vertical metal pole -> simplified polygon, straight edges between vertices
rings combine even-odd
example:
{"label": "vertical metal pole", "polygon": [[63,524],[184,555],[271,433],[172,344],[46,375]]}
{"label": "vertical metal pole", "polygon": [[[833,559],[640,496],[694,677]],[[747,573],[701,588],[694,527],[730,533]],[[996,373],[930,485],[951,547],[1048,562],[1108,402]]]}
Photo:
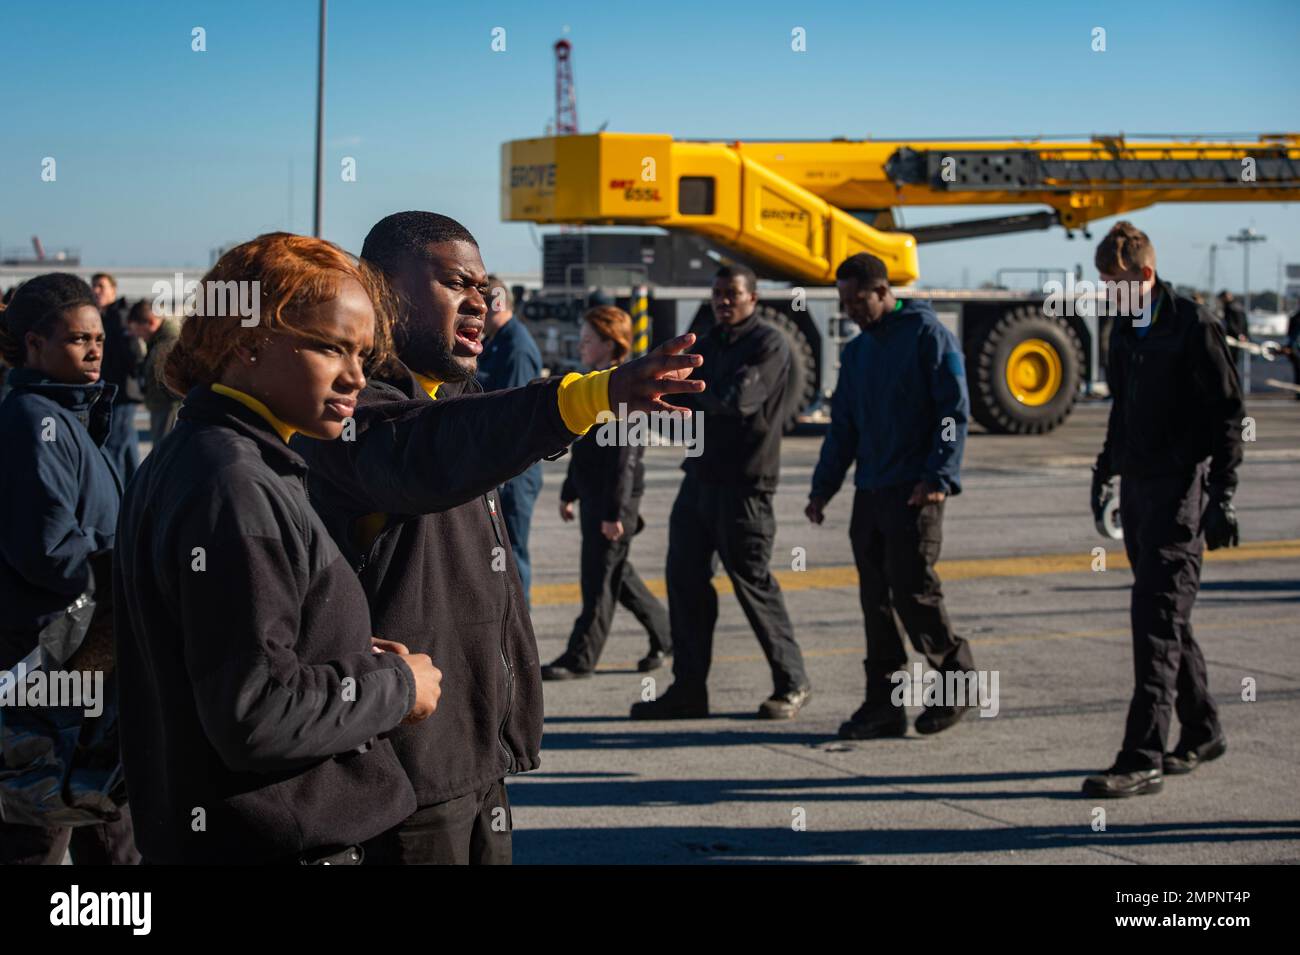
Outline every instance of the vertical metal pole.
{"label": "vertical metal pole", "polygon": [[324,165],[324,115],[327,0],[320,0],[318,58],[315,171],[314,194],[313,236],[320,238],[322,234],[324,203],[323,187]]}
{"label": "vertical metal pole", "polygon": [[1250,242],[1246,240],[1243,244],[1244,259],[1243,259],[1244,307],[1245,312],[1248,318],[1250,313],[1251,301],[1251,295],[1249,277],[1249,256]]}
{"label": "vertical metal pole", "polygon": [[[1244,260],[1243,265],[1244,297],[1244,308],[1247,337],[1249,334],[1249,320],[1251,304],[1250,295],[1249,268],[1249,251],[1251,243],[1248,238],[1243,243]],[[1241,382],[1243,395],[1248,396],[1250,392],[1250,378],[1252,358],[1249,352],[1243,350],[1241,354]]]}
{"label": "vertical metal pole", "polygon": [[1208,293],[1210,298],[1214,296],[1217,253],[1217,244],[1211,243],[1209,248],[1210,256],[1209,285]]}

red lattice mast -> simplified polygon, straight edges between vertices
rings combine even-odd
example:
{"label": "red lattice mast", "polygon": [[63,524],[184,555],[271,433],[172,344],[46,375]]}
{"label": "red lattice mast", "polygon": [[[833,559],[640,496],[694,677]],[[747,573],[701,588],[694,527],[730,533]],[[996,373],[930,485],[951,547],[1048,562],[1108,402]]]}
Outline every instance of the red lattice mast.
{"label": "red lattice mast", "polygon": [[572,45],[567,39],[560,39],[554,46],[556,61],[556,135],[578,134],[578,122],[576,102],[576,89],[574,83],[572,67]]}

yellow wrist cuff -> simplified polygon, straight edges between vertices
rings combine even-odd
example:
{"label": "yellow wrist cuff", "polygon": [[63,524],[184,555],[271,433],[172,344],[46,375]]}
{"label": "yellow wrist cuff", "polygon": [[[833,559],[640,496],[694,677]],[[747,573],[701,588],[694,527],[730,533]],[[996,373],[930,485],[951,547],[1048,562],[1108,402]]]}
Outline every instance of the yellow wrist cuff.
{"label": "yellow wrist cuff", "polygon": [[600,413],[611,411],[609,404],[609,377],[614,368],[584,374],[572,373],[565,375],[561,381],[557,398],[559,410],[567,428],[576,434],[584,434],[596,423]]}

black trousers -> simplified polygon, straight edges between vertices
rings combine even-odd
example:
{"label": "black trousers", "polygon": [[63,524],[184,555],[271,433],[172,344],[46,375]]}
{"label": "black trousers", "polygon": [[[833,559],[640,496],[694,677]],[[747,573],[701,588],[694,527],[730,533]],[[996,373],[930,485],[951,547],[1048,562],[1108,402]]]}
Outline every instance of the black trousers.
{"label": "black trousers", "polygon": [[1193,747],[1216,737],[1220,731],[1217,707],[1209,692],[1205,659],[1193,636],[1190,616],[1198,592],[1204,545],[1200,527],[1205,503],[1204,466],[1182,476],[1151,478],[1121,477],[1120,504],[1125,547],[1134,577],[1130,605],[1133,641],[1134,687],[1119,764],[1122,770],[1161,766],[1173,710],[1181,724],[1181,742]]}
{"label": "black trousers", "polygon": [[707,682],[718,610],[717,592],[711,583],[719,557],[731,580],[738,600],[769,662],[776,694],[809,684],[802,659],[778,583],[769,570],[775,527],[771,493],[738,487],[704,484],[689,475],[684,480],[671,512],[666,573],[674,657],[675,683],[687,688],[703,688]]}
{"label": "black trousers", "polygon": [[944,503],[916,507],[906,504],[914,485],[910,484],[855,493],[849,534],[859,578],[859,591],[867,643],[866,672],[866,699],[873,703],[887,703],[894,688],[889,675],[906,666],[907,654],[895,620],[896,613],[916,650],[923,654],[932,668],[939,671],[966,671],[974,668],[969,642],[953,632],[944,604],[941,582],[934,568],[941,552]]}
{"label": "black trousers", "polygon": [[598,508],[580,502],[582,611],[575,621],[565,655],[576,670],[592,670],[596,665],[606,644],[616,603],[628,609],[649,634],[651,651],[673,652],[668,614],[662,603],[651,593],[637,573],[629,559],[630,546],[639,524],[638,507],[631,508],[624,521],[625,532],[621,540],[610,542],[601,533],[602,514]]}
{"label": "black trousers", "polygon": [[0,865],[60,865],[69,849],[73,865],[137,865],[142,859],[134,844],[132,820],[128,806],[123,806],[118,820],[97,825],[70,827],[43,827],[0,822]]}
{"label": "black trousers", "polygon": [[503,778],[479,790],[445,802],[421,808],[397,826],[363,844],[366,865],[507,865],[512,863],[512,818],[505,782]]}

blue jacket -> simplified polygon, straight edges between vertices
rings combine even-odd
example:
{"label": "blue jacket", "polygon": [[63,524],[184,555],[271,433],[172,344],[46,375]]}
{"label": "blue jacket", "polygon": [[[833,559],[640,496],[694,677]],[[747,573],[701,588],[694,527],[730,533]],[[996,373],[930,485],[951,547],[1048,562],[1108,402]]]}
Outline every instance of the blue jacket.
{"label": "blue jacket", "polygon": [[[521,387],[541,376],[542,362],[540,351],[532,335],[518,318],[512,318],[487,343],[478,363],[477,380],[486,392]],[[538,462],[507,483],[517,484],[518,488],[536,494],[542,486],[542,464]]]}
{"label": "blue jacket", "polygon": [[121,491],[119,479],[101,449],[109,428],[116,388],[111,384],[69,385],[58,383],[31,369],[17,367],[8,374],[12,390],[0,405],[0,448],[4,448],[0,476],[0,670],[35,648],[37,633],[88,588],[91,582],[90,555],[113,549]]}
{"label": "blue jacket", "polygon": [[872,328],[857,335],[843,349],[837,386],[832,399],[831,422],[813,478],[811,497],[829,500],[839,489],[850,464],[856,462],[855,488],[868,491],[925,480],[953,495],[960,493],[960,467],[968,424],[969,402],[961,348],[955,336],[947,330],[927,303],[911,299]]}
{"label": "blue jacket", "polygon": [[517,317],[508,322],[487,342],[483,353],[479,360],[477,376],[485,391],[498,390],[522,386],[541,376],[542,358],[533,336]]}

